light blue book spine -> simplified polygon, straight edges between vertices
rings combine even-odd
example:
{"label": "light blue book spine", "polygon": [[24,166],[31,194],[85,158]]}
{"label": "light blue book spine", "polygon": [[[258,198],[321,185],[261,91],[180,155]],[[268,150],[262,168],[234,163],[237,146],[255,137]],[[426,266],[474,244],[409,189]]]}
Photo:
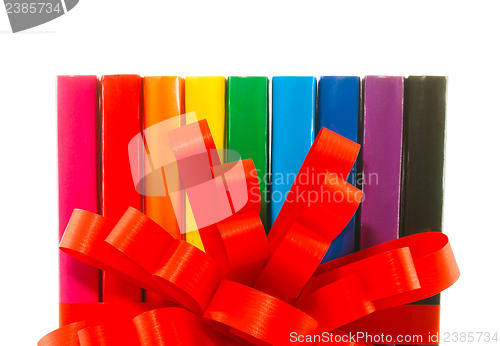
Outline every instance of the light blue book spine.
{"label": "light blue book spine", "polygon": [[284,202],[290,188],[315,138],[315,124],[317,81],[315,77],[274,77],[272,81],[272,112],[271,179],[271,222],[274,222]]}

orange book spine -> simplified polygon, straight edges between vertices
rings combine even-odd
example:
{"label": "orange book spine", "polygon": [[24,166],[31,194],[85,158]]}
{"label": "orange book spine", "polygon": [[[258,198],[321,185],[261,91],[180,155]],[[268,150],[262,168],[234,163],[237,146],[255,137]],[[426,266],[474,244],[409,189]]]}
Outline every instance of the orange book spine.
{"label": "orange book spine", "polygon": [[[180,77],[162,76],[152,76],[148,77],[144,77],[143,84],[144,114],[144,130],[145,130],[165,120],[174,118],[184,113],[184,79]],[[151,178],[145,177],[144,182],[145,186],[144,207],[145,214],[171,234],[174,238],[180,238],[184,220],[177,218],[174,209],[175,203],[177,210],[182,209],[186,200],[173,200],[169,197],[166,182],[166,167],[158,167],[158,173],[161,173],[161,178],[157,175],[153,175]],[[154,138],[161,135],[155,132],[152,132],[145,136],[145,146],[146,154],[150,154],[148,147],[161,145],[161,138]],[[162,301],[165,299],[155,294],[146,292],[146,301],[151,302]],[[163,190],[166,192],[164,196],[147,194],[151,190],[156,191]],[[159,184],[163,186],[155,186]]]}

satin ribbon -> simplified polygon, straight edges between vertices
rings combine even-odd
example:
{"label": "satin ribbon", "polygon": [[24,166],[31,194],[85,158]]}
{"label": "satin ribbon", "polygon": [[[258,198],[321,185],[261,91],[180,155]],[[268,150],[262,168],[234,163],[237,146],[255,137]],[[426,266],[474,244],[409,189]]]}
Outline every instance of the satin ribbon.
{"label": "satin ribbon", "polygon": [[[402,238],[340,258],[331,262],[318,266],[330,243],[351,218],[359,204],[360,191],[343,181],[354,161],[360,146],[323,128],[311,149],[292,188],[294,192],[286,202],[267,239],[258,217],[260,202],[251,201],[229,217],[201,231],[207,253],[182,240],[176,239],[139,211],[130,207],[116,225],[102,216],[81,210],[74,210],[60,245],[61,250],[98,268],[114,272],[129,281],[162,295],[172,302],[169,307],[152,308],[134,317],[116,310],[116,324],[111,311],[105,319],[86,315],[85,320],[64,326],[41,339],[39,345],[106,345],[120,344],[126,334],[127,345],[199,345],[250,344],[267,345],[285,345],[291,343],[290,333],[306,336],[329,332],[339,335],[356,327],[355,323],[385,312],[388,319],[395,318],[398,308],[414,309],[408,303],[431,296],[447,288],[458,279],[459,272],[446,235],[432,232]],[[229,179],[243,179],[248,190],[255,188],[255,170],[252,161],[243,161],[244,174]],[[312,191],[329,196],[339,193],[344,199],[300,200],[300,194]],[[391,332],[426,331],[423,322],[418,326],[397,326]],[[203,132],[204,140],[194,142],[203,144],[207,151],[214,147],[207,127]],[[349,341],[338,344],[356,345]],[[312,179],[300,180],[301,175]]]}

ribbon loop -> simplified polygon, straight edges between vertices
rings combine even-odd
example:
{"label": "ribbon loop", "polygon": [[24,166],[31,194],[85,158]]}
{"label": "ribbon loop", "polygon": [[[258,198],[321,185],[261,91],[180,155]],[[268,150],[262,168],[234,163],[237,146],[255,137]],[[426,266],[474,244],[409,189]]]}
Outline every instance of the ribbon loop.
{"label": "ribbon loop", "polygon": [[140,345],[161,346],[177,345],[192,346],[204,345],[211,346],[226,345],[230,343],[230,340],[215,331],[204,322],[201,317],[183,309],[174,307],[170,308],[151,310],[135,317],[133,321],[139,336]]}
{"label": "ribbon loop", "polygon": [[304,194],[307,195],[309,191],[318,191],[319,187],[325,183],[325,179],[327,172],[337,174],[342,180],[346,179],[355,161],[359,151],[360,145],[341,136],[327,129],[323,128],[317,136],[298,173],[283,205],[268,235],[271,252],[272,253],[286,233],[289,228],[308,204],[308,200],[299,198]]}
{"label": "ribbon loop", "polygon": [[[268,248],[266,234],[259,216],[260,210],[260,199],[259,184],[255,167],[252,161],[248,159],[241,161],[243,172],[231,170],[226,174],[224,182],[227,186],[229,195],[240,187],[245,187],[246,202],[238,207],[232,204],[235,213],[227,218],[218,222],[214,225],[208,226],[199,230],[202,241],[206,252],[217,261],[228,279],[247,284],[253,284],[261,270],[268,255]],[[237,198],[233,195],[229,202],[234,203]]]}
{"label": "ribbon loop", "polygon": [[290,338],[290,333],[295,332],[302,336],[313,333],[317,330],[318,324],[315,319],[294,307],[278,299],[257,290],[241,284],[227,280],[223,280],[212,299],[203,317],[215,323],[213,327],[238,340],[242,340],[261,345],[283,345],[291,343]]}
{"label": "ribbon loop", "polygon": [[127,321],[122,321],[119,323],[113,323],[113,321],[108,321],[104,325],[90,326],[82,329],[78,331],[79,346],[102,346],[117,345],[140,346],[138,335],[131,320]]}
{"label": "ribbon loop", "polygon": [[115,224],[110,220],[97,214],[75,208],[71,216],[59,247],[62,251],[84,262],[97,268],[111,272],[140,287],[146,288],[154,291],[158,290],[151,277],[144,269],[137,265],[121,252],[105,241],[108,236],[111,232]]}
{"label": "ribbon loop", "polygon": [[[268,257],[268,246],[265,231],[258,213],[249,212],[244,214],[238,214],[231,217],[216,224],[216,228],[220,235],[227,258],[227,270],[225,274],[225,278],[245,284],[252,285],[260,274]],[[207,253],[212,254],[209,251],[210,247],[206,247]],[[206,237],[201,238],[206,240]]]}
{"label": "ribbon loop", "polygon": [[86,327],[89,323],[82,321],[66,325],[60,328],[49,333],[43,337],[38,341],[37,346],[80,346],[78,335],[78,331]]}
{"label": "ribbon loop", "polygon": [[260,290],[279,298],[287,302],[291,302],[297,298],[303,287],[313,274],[330,245],[330,241],[318,235],[314,232],[299,223],[295,223],[287,233],[261,273],[255,287]]}
{"label": "ribbon loop", "polygon": [[[326,253],[333,239],[340,233],[350,220],[358,207],[361,200],[358,196],[362,192],[342,179],[337,174],[326,172],[323,182],[316,191],[318,195],[314,201],[308,201],[303,210],[296,215],[289,217],[296,220],[278,242],[275,237],[274,248],[268,261],[257,282],[256,287],[285,301],[290,302],[296,299],[307,282],[311,277]],[[328,219],[323,215],[329,215]]]}
{"label": "ribbon loop", "polygon": [[[458,279],[459,271],[446,235],[435,232],[430,232],[410,236],[391,241],[338,259],[320,266],[305,288],[297,304],[319,320],[318,321],[328,330],[334,329],[372,312],[405,304],[426,298],[444,290],[451,285]],[[354,313],[349,318],[347,313],[339,319],[333,314],[327,314],[327,307],[344,307],[338,297],[345,293],[338,291],[345,288],[338,282],[344,278],[349,278],[354,273],[360,273],[358,285],[362,285],[366,291],[355,291],[361,295],[356,299],[360,302],[365,301],[368,307],[365,313]],[[351,288],[356,287],[352,282],[347,286]],[[379,272],[384,279],[378,279]]]}
{"label": "ribbon loop", "polygon": [[157,284],[161,287],[162,291],[190,310],[197,314],[201,314],[206,307],[210,299],[222,278],[222,274],[217,264],[212,258],[196,247],[182,240],[176,240],[165,257],[163,265],[154,273],[153,278]]}
{"label": "ribbon loop", "polygon": [[150,274],[154,272],[172,244],[174,243],[174,239],[168,232],[145,215],[136,209],[129,207],[108,236],[105,241],[118,250]]}
{"label": "ribbon loop", "polygon": [[306,289],[303,295],[297,302],[297,306],[317,319],[325,330],[332,330],[371,313],[376,310],[376,302],[381,299],[398,295],[402,293],[420,288],[419,282],[409,249],[404,247],[378,254],[346,265],[314,278]]}

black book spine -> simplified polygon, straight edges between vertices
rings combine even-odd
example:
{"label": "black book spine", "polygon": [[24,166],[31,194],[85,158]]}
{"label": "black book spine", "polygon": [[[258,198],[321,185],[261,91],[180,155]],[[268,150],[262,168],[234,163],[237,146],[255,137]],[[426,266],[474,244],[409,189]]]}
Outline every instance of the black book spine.
{"label": "black book spine", "polygon": [[[446,95],[447,78],[438,76],[409,76],[405,82],[405,90],[403,156],[400,237],[426,232],[442,232],[442,225],[445,143]],[[439,294],[414,304],[440,305],[440,298]]]}

